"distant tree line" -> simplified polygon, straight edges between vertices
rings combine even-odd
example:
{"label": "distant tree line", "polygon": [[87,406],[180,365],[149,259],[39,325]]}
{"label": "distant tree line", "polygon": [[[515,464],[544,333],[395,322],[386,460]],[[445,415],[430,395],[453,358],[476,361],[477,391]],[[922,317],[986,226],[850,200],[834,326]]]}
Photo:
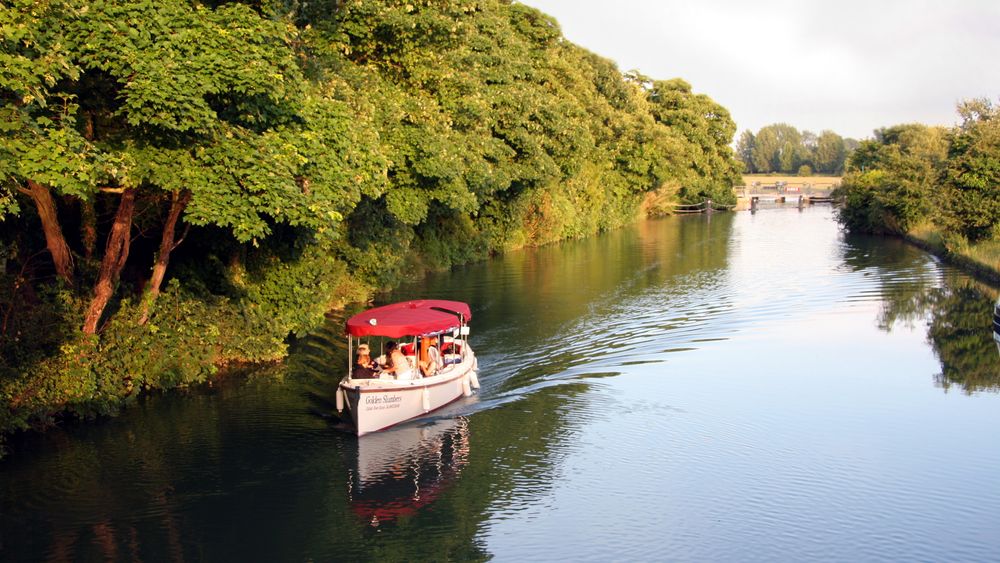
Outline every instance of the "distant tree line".
{"label": "distant tree line", "polygon": [[843,137],[830,130],[824,130],[818,136],[810,131],[800,131],[788,124],[778,123],[763,127],[755,134],[749,130],[743,131],[736,143],[736,154],[743,165],[745,173],[774,173],[808,175],[814,173],[833,175],[840,175],[844,170],[847,157],[859,144],[857,140]]}
{"label": "distant tree line", "polygon": [[969,243],[1000,239],[1000,109],[988,99],[973,99],[957,105],[961,123],[950,128],[911,124],[898,125],[877,130],[874,139],[863,141],[850,158],[842,186],[846,204],[840,214],[840,221],[854,231],[875,233],[906,234],[920,227],[930,226],[942,233],[945,245],[952,250]]}
{"label": "distant tree line", "polygon": [[393,0],[348,0],[337,2],[150,0],[13,0],[0,4],[0,400],[0,431],[45,419],[54,411],[107,412],[141,391],[202,382],[224,363],[281,359],[289,334],[300,334],[322,322],[324,312],[338,303],[362,299],[423,267],[442,268],[525,246],[588,235],[632,222],[641,214],[707,199],[732,204],[740,167],[730,147],[736,128],[727,110],[680,79],[656,80],[634,72],[623,74],[613,63],[565,40],[555,20],[533,8],[504,0],[410,2]]}

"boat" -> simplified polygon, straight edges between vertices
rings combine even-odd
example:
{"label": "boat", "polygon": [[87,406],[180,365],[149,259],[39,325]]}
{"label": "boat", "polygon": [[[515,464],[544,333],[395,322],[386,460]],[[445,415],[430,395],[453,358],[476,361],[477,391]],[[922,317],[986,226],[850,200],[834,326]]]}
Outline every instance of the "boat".
{"label": "boat", "polygon": [[[456,301],[427,299],[401,302],[369,309],[348,319],[346,325],[350,369],[339,383],[336,395],[336,410],[350,420],[358,436],[386,429],[411,419],[425,415],[472,393],[479,388],[477,360],[468,340],[471,311],[468,304]],[[379,366],[386,366],[385,350],[388,344],[386,339],[394,339],[409,365],[407,378],[377,369],[374,375],[355,368],[354,347],[364,345],[380,352],[376,361]],[[423,376],[420,366],[430,360],[435,364],[436,371]]]}

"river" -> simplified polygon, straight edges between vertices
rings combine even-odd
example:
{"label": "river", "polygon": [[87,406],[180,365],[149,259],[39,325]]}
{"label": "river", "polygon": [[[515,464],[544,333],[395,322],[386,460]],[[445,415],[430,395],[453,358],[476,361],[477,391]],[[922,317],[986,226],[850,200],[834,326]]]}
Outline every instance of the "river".
{"label": "river", "polygon": [[1000,559],[1000,439],[1000,355],[989,330],[995,290],[896,240],[846,236],[828,206],[659,219],[584,240],[519,252],[429,276],[379,298],[380,302],[433,296],[468,301],[473,310],[471,343],[479,356],[481,392],[423,420],[360,439],[341,431],[330,415],[334,386],[346,367],[341,314],[293,347],[287,364],[230,376],[214,386],[148,398],[115,418],[15,438],[0,468],[0,559],[7,561],[133,560],[160,561],[501,560],[696,560],[700,561],[919,560],[980,561]]}

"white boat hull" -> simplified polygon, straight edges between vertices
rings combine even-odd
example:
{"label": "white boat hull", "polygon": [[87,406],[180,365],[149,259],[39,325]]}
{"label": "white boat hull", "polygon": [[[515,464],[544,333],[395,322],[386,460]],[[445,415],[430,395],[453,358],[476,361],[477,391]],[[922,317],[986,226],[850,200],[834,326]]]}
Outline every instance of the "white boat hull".
{"label": "white boat hull", "polygon": [[352,379],[346,376],[339,384],[338,393],[350,415],[358,436],[385,429],[410,419],[418,417],[440,408],[460,398],[471,394],[471,390],[478,387],[475,371],[477,367],[474,352],[465,344],[460,363],[447,365],[435,376],[405,381],[378,379]]}

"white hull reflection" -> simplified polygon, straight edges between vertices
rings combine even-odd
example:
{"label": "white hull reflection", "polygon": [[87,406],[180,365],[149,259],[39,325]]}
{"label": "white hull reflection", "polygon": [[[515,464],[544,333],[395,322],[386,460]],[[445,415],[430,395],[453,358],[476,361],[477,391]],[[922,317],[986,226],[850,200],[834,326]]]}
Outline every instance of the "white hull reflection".
{"label": "white hull reflection", "polygon": [[357,463],[352,474],[348,493],[352,510],[359,518],[373,526],[391,522],[403,517],[411,516],[434,501],[451,485],[468,462],[469,452],[469,434],[467,421],[462,418],[436,421],[428,424],[402,427],[386,433],[374,434],[358,441]]}

